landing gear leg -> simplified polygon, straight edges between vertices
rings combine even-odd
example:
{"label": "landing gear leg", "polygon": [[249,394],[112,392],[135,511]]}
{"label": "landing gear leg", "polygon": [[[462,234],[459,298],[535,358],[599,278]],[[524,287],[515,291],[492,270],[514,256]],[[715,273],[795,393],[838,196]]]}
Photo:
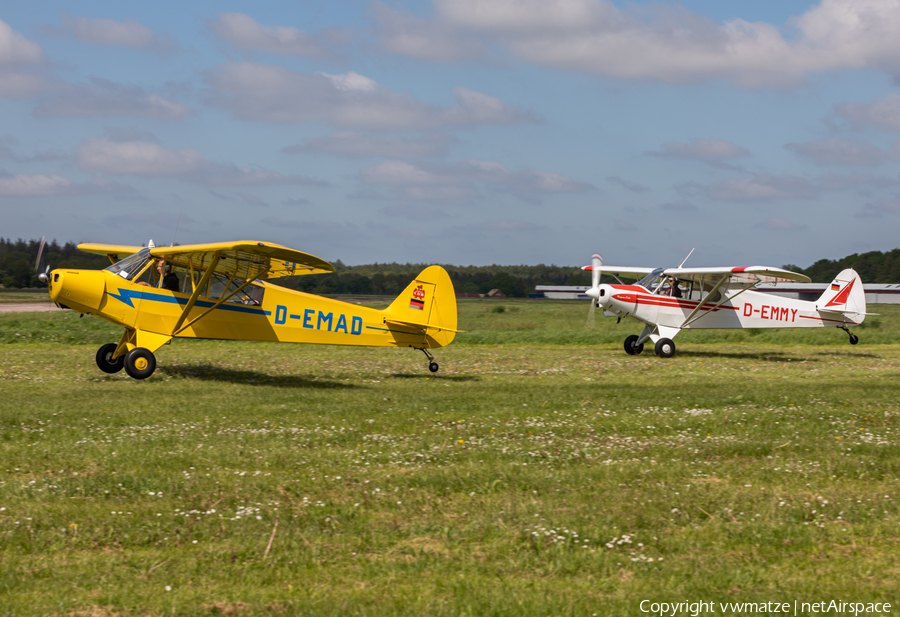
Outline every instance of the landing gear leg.
{"label": "landing gear leg", "polygon": [[425,348],[421,349],[426,356],[429,361],[429,365],[428,367],[430,372],[435,373],[439,370],[439,364],[435,361],[433,355]]}
{"label": "landing gear leg", "polygon": [[847,327],[841,327],[841,329],[845,331],[849,336],[849,341],[851,345],[855,345],[859,342],[859,338],[851,332],[850,331]]}

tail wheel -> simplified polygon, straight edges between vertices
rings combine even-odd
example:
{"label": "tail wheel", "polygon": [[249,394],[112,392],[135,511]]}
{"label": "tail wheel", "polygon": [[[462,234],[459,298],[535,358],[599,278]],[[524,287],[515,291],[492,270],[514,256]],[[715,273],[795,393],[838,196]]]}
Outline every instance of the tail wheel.
{"label": "tail wheel", "polygon": [[128,352],[124,357],[124,367],[129,376],[135,379],[145,379],[152,375],[156,367],[156,359],[152,352],[144,348],[137,347]]}
{"label": "tail wheel", "polygon": [[113,360],[113,356],[118,346],[116,343],[109,343],[100,347],[96,355],[96,364],[102,371],[109,374],[113,374],[121,371],[124,366],[124,362],[125,356],[123,355]]}
{"label": "tail wheel", "polygon": [[624,344],[624,348],[626,352],[630,355],[638,355],[642,353],[644,346],[642,342],[640,345],[636,345],[636,343],[639,339],[639,335],[630,335],[625,339]]}
{"label": "tail wheel", "polygon": [[851,344],[851,345],[855,345],[859,343],[859,338],[855,335],[851,333],[849,336],[849,340]]}
{"label": "tail wheel", "polygon": [[670,339],[666,338],[659,338],[655,345],[655,353],[662,358],[669,358],[674,355],[676,350],[674,342]]}

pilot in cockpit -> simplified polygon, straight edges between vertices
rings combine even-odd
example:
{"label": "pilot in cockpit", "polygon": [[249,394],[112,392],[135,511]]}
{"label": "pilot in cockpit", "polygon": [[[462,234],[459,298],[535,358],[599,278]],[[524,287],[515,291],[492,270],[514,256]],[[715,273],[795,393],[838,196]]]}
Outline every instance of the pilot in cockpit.
{"label": "pilot in cockpit", "polygon": [[673,297],[678,298],[682,298],[682,293],[679,287],[677,279],[671,278],[669,282],[669,288],[667,294]]}

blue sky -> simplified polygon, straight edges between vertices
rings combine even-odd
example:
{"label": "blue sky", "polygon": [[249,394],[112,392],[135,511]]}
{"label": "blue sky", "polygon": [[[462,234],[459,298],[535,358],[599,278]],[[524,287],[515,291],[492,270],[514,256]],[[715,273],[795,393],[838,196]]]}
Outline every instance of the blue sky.
{"label": "blue sky", "polygon": [[900,0],[698,1],[675,4],[594,0],[427,0],[392,3],[370,1],[133,3],[89,1],[25,3],[0,9],[0,236],[95,242],[178,244],[245,239],[272,241],[345,263],[400,262],[581,265],[597,250],[610,265],[676,266],[692,247],[691,265],[809,265],[817,259],[900,247]]}

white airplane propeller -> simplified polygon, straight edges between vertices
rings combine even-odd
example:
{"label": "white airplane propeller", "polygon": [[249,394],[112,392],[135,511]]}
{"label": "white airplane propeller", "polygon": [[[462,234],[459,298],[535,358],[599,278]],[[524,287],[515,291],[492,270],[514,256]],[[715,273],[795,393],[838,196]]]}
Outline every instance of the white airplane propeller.
{"label": "white airplane propeller", "polygon": [[591,298],[591,302],[586,325],[589,328],[593,328],[595,324],[595,311],[597,303],[599,299],[599,287],[602,270],[602,256],[598,253],[592,254],[592,264],[591,268],[592,276],[592,287],[585,293]]}
{"label": "white airplane propeller", "polygon": [[46,267],[41,272],[41,265],[43,253],[45,246],[45,237],[42,237],[39,247],[34,269],[39,273],[38,278],[41,282],[46,283],[49,279],[48,274],[50,270],[49,264],[45,264]]}

